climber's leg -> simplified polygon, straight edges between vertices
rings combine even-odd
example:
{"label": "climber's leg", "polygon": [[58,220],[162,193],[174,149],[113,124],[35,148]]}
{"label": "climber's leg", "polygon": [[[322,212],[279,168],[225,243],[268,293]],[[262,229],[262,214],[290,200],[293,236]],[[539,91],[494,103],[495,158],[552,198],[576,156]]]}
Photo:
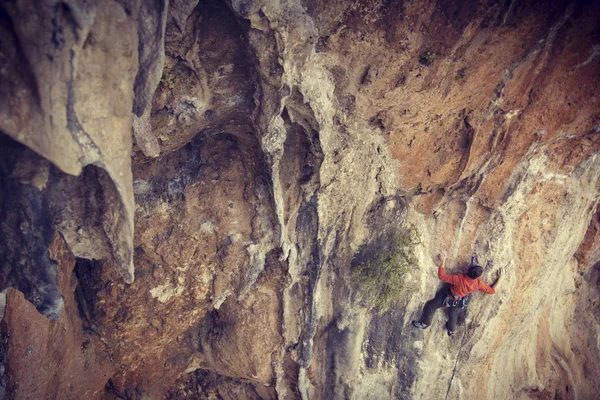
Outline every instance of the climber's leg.
{"label": "climber's leg", "polygon": [[420,321],[427,326],[429,326],[435,313],[438,308],[442,307],[445,295],[445,291],[439,291],[433,299],[429,300],[425,305],[423,311]]}
{"label": "climber's leg", "polygon": [[457,326],[457,322],[460,310],[460,307],[449,307],[448,310],[449,318],[446,326],[450,336],[454,331],[455,331]]}

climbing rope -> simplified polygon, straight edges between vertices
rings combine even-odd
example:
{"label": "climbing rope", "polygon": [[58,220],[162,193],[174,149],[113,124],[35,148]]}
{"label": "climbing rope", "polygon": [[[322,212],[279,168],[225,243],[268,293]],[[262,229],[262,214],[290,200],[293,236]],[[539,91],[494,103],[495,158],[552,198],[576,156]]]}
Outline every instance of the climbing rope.
{"label": "climbing rope", "polygon": [[466,322],[467,312],[465,308],[465,314],[463,323],[464,325],[463,335],[461,341],[458,353],[455,362],[450,380],[445,398],[445,400],[447,400],[451,387],[457,368],[458,363],[460,356],[465,340],[467,331],[467,327]]}
{"label": "climbing rope", "polygon": [[[464,318],[463,322],[464,326],[463,333],[459,349],[455,362],[450,380],[449,381],[447,392],[445,398],[447,400],[448,396],[450,392],[452,383],[457,369],[458,363],[463,346],[465,341],[467,330],[467,326],[466,322],[467,318],[467,308],[464,308]],[[473,266],[477,261],[477,256],[474,252],[469,265],[467,269]]]}

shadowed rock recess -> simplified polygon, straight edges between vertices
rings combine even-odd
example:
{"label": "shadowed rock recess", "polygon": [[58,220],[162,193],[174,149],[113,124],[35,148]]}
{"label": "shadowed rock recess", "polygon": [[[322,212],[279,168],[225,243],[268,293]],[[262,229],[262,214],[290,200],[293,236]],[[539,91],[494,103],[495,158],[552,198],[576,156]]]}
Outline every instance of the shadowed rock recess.
{"label": "shadowed rock recess", "polygon": [[[0,9],[0,399],[34,399],[598,399],[600,393],[600,3],[596,1],[203,0],[1,0]],[[444,311],[439,311],[429,329],[419,331],[410,325],[440,286],[433,259],[445,250],[450,273],[461,272],[476,252],[488,283],[508,264],[506,276],[495,295],[474,294],[456,335],[447,337]],[[408,231],[415,235],[410,250],[418,262],[403,271],[403,293],[385,309],[376,309],[354,277],[358,264]]]}

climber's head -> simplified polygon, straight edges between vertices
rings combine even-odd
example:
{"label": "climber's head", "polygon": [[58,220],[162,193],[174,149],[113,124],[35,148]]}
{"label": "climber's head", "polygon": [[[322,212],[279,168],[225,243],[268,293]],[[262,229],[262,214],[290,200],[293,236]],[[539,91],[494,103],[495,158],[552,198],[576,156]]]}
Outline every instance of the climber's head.
{"label": "climber's head", "polygon": [[481,266],[475,265],[471,267],[470,267],[467,273],[467,274],[470,278],[475,279],[479,277],[483,274],[483,269]]}

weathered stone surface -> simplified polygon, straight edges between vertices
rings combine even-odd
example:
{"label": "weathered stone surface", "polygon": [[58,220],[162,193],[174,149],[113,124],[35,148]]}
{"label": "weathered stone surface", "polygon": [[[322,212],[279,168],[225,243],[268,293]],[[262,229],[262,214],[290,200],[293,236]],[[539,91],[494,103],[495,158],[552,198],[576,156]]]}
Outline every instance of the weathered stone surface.
{"label": "weathered stone surface", "polygon": [[176,388],[169,392],[164,399],[199,399],[203,400],[208,399],[245,399],[252,400],[265,398],[259,395],[252,385],[246,382],[226,377],[220,376],[209,371],[205,371],[198,369],[184,381],[178,382]]}
{"label": "weathered stone surface", "polygon": [[[137,278],[131,286],[121,283],[113,270],[105,265],[82,265],[79,269],[87,303],[91,306],[90,317],[101,337],[108,342],[111,356],[120,367],[111,379],[111,389],[129,396],[139,392],[159,398],[183,372],[202,367],[228,372],[224,366],[239,364],[240,372],[228,371],[229,376],[246,378],[244,365],[226,360],[226,354],[253,359],[241,352],[217,349],[226,353],[214,359],[198,349],[198,331],[210,310],[219,309],[220,315],[233,314],[229,323],[242,316],[227,310],[248,307],[250,317],[263,308],[254,304],[264,304],[275,309],[264,314],[265,318],[254,321],[256,332],[264,328],[262,322],[267,321],[272,338],[265,352],[250,348],[252,356],[265,356],[250,363],[257,372],[253,380],[261,385],[269,384],[273,378],[270,359],[278,344],[278,310],[269,300],[277,299],[278,285],[269,290],[257,281],[266,263],[267,251],[274,246],[277,230],[271,212],[273,207],[257,140],[253,135],[238,136],[223,133],[216,135],[200,135],[181,149],[137,167],[134,172],[137,201],[136,222],[138,227],[135,239]],[[239,334],[252,332],[245,321],[243,329],[231,331],[222,340],[236,342]]]}
{"label": "weathered stone surface", "polygon": [[48,258],[48,251],[54,232],[58,231],[67,242],[71,251],[83,257],[99,259],[110,258],[112,239],[120,233],[118,229],[121,225],[120,197],[111,179],[104,170],[93,166],[86,166],[78,177],[62,173],[52,164],[24,146],[5,135],[0,134],[0,184],[1,192],[0,213],[2,221],[0,225],[3,240],[0,244],[0,254],[3,261],[0,272],[2,289],[14,287],[22,291],[27,299],[32,302],[39,311],[50,318],[57,319],[62,311],[63,301],[58,288],[58,276],[56,263]]}
{"label": "weathered stone surface", "polygon": [[[35,2],[2,2],[0,14],[2,35],[0,87],[0,130],[31,149],[68,174],[79,175],[85,166],[92,164],[106,170],[111,180],[104,184],[113,186],[118,195],[113,205],[114,213],[105,229],[111,244],[105,257],[112,259],[126,281],[133,281],[132,239],[133,235],[133,197],[130,162],[131,142],[131,126],[132,88],[138,62],[136,24],[137,5],[127,10],[116,2],[104,1],[96,4],[80,1],[57,2],[53,1]],[[68,244],[76,254],[81,250],[74,242]],[[102,246],[96,242],[87,246]]]}
{"label": "weathered stone surface", "polygon": [[0,180],[1,184],[0,201],[0,233],[3,239],[0,248],[1,269],[0,287],[4,290],[9,287],[15,287],[22,291],[27,299],[42,313],[50,318],[57,319],[63,309],[63,302],[58,287],[58,273],[56,263],[49,258],[48,251],[54,234],[49,202],[43,190],[47,183],[50,173],[50,164],[26,148],[4,135],[0,134],[1,157],[0,164]]}
{"label": "weathered stone surface", "polygon": [[163,1],[142,1],[140,11],[138,23],[139,55],[139,68],[135,79],[134,90],[135,95],[133,105],[133,127],[136,143],[146,156],[156,157],[161,153],[156,137],[151,131],[150,118],[152,98],[161,78],[164,62],[164,39],[168,10],[168,0]]}
{"label": "weathered stone surface", "polygon": [[4,398],[17,399],[46,398],[76,399],[87,398],[101,398],[105,384],[115,369],[102,343],[90,340],[90,335],[94,335],[94,331],[84,329],[81,320],[84,309],[77,309],[83,305],[77,302],[79,288],[77,279],[73,271],[76,261],[57,234],[53,239],[50,248],[50,258],[58,264],[59,287],[64,296],[65,311],[59,320],[51,320],[37,313],[31,304],[16,289],[8,289],[6,296],[6,311],[2,321],[2,337],[5,342],[4,365],[6,369],[7,383]]}
{"label": "weathered stone surface", "polygon": [[[124,122],[133,110],[150,117],[150,146],[138,139],[131,165],[106,163],[86,168],[79,178],[64,174],[38,156],[34,169],[14,159],[9,176],[26,192],[47,200],[54,222],[43,237],[58,229],[79,259],[76,268],[83,325],[94,331],[87,339],[112,360],[103,398],[308,398],[312,399],[549,398],[596,398],[600,392],[600,361],[598,196],[600,185],[600,106],[597,94],[600,80],[600,6],[592,2],[493,2],[207,0],[169,2],[144,3],[147,11],[158,5],[145,27],[130,23],[131,34],[103,50],[110,55],[139,40],[138,51],[119,59],[121,65],[141,64],[113,81],[132,92],[122,97]],[[414,248],[420,265],[406,274],[405,296],[381,314],[368,308],[351,276],[353,260],[362,244],[373,244],[411,226],[421,240]],[[442,310],[427,331],[416,330],[409,325],[439,286],[433,259],[440,251],[448,252],[450,272],[462,271],[473,252],[477,252],[489,283],[501,267],[507,266],[507,276],[495,296],[474,295],[457,335],[447,338]],[[19,69],[4,59],[4,89],[19,86],[1,129],[67,173],[78,174],[85,164],[77,147],[67,148],[63,167],[45,147],[50,140],[45,120],[18,115],[48,115],[45,100],[33,101],[39,66]],[[112,209],[127,182],[114,178],[116,169],[134,180],[129,190],[135,194],[135,283],[123,283],[116,275],[117,259],[105,256],[115,242],[105,230],[119,228],[119,208]],[[13,44],[23,28],[15,28],[19,6],[1,16],[4,30],[17,33],[0,38],[20,65],[32,62],[28,52]],[[103,99],[122,93],[115,89],[104,95],[77,93],[78,110],[111,110]],[[104,4],[98,6],[91,25],[110,33],[122,22],[109,19]],[[25,370],[7,367],[7,387],[29,378]],[[42,258],[47,240],[38,239],[26,253],[33,260]],[[50,65],[68,76],[69,58],[56,56]],[[125,5],[126,21],[139,21],[139,3]],[[5,324],[22,333],[19,308]],[[2,229],[22,241],[15,218]],[[159,84],[161,29],[164,23],[164,67]],[[94,60],[78,57],[78,71],[86,71]],[[147,74],[133,100],[134,78]],[[55,107],[68,107],[68,92],[57,98]],[[73,235],[82,220],[95,227]],[[10,197],[6,209],[15,216],[15,199]],[[65,299],[65,319],[76,320]],[[90,53],[106,41],[89,42]],[[78,8],[60,6],[61,13]]]}
{"label": "weathered stone surface", "polygon": [[[252,55],[249,51],[244,31],[233,13],[221,1],[206,1],[200,3],[187,19],[186,25],[179,25],[172,20],[167,24],[165,42],[165,64],[162,77],[152,103],[152,131],[157,138],[161,151],[168,153],[180,148],[201,131],[220,132],[243,129],[234,125],[251,125],[256,107],[256,72],[253,66]],[[253,128],[246,128],[249,132],[253,132]],[[177,13],[173,18],[179,18]]]}

